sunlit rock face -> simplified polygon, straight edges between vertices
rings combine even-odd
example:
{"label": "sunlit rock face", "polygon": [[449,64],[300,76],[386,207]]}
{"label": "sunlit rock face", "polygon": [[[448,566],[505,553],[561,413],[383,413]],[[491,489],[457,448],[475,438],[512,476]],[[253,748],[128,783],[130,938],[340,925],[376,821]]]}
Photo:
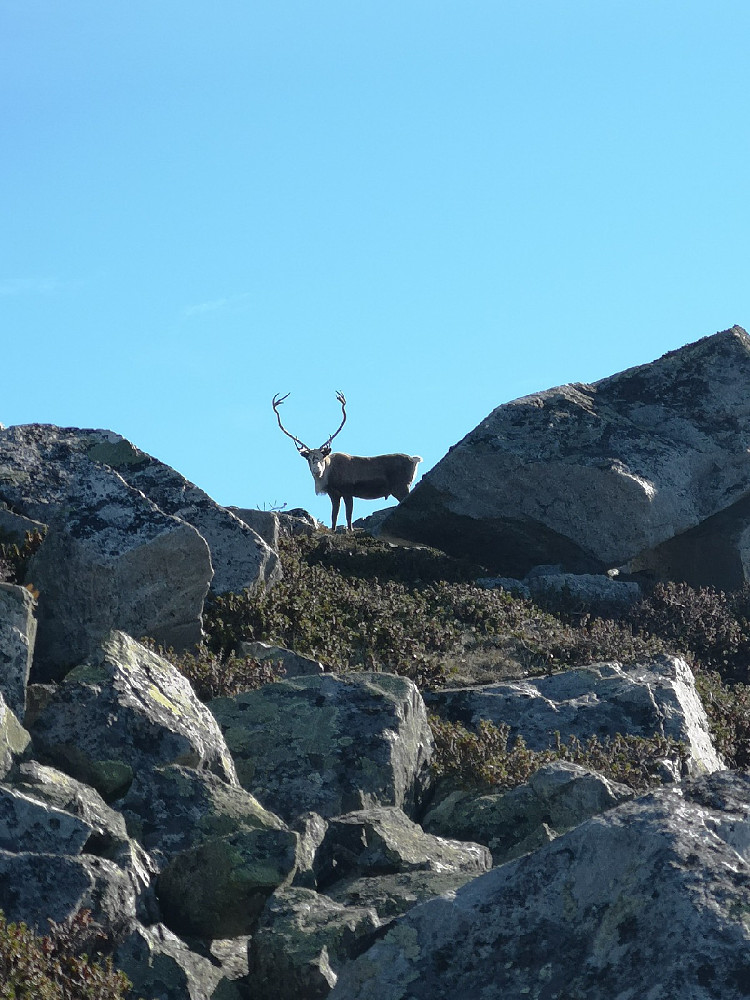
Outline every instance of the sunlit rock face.
{"label": "sunlit rock face", "polygon": [[[627,564],[660,576],[663,562],[679,568],[682,578],[729,584],[746,578],[745,533],[750,522],[750,336],[735,326],[643,365],[591,384],[570,384],[535,394],[501,405],[451,449],[383,523],[382,533],[431,544],[455,554],[467,554],[492,569],[519,577],[535,565],[555,563],[572,572],[600,572]],[[727,541],[714,560],[698,527],[723,513],[721,535]],[[669,542],[672,548],[661,558],[659,547]]]}
{"label": "sunlit rock face", "polygon": [[39,594],[38,630],[33,667],[34,680],[56,679],[91,652],[111,629],[122,629],[135,637],[150,636],[166,647],[190,648],[200,641],[203,604],[210,585],[215,594],[269,585],[281,577],[278,557],[257,533],[170,467],[143,452],[114,432],[31,424],[0,430],[0,504],[6,531],[11,515],[21,524],[46,530],[45,539],[28,568],[28,581]]}

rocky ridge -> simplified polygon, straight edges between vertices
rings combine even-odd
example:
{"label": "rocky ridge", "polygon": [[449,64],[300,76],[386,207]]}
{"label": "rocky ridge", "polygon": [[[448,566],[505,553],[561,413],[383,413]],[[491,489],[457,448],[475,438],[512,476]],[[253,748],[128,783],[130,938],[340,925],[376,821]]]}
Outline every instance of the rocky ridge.
{"label": "rocky ridge", "polygon": [[[203,704],[178,669],[139,639],[148,634],[189,645],[199,633],[207,591],[271,587],[279,574],[278,556],[262,537],[274,542],[279,524],[225,511],[170,469],[112,433],[35,426],[0,430],[0,528],[7,539],[41,525],[47,532],[27,572],[40,597],[17,583],[0,586],[0,910],[40,930],[88,908],[104,932],[114,958],[146,1000],[207,1000],[462,997],[631,997],[740,998],[750,992],[748,945],[750,795],[747,774],[726,770],[714,746],[690,666],[678,656],[656,656],[638,663],[605,662],[544,677],[422,692],[408,678],[378,672],[328,673],[324,664],[283,651],[291,672],[285,680]],[[681,742],[682,752],[661,762],[662,787],[643,794],[570,762],[548,763],[515,789],[476,790],[435,781],[429,710],[470,727],[489,719],[539,749],[553,745],[557,734],[660,736]],[[684,351],[708,372],[745,350],[744,332],[731,331]],[[702,426],[701,448],[718,461],[709,426],[744,400],[730,375]],[[745,466],[735,455],[715,477],[725,498],[737,497]],[[643,370],[639,379],[664,391],[663,407],[674,406],[666,375]],[[737,427],[723,430],[726,456]],[[716,502],[703,496],[703,515]]]}

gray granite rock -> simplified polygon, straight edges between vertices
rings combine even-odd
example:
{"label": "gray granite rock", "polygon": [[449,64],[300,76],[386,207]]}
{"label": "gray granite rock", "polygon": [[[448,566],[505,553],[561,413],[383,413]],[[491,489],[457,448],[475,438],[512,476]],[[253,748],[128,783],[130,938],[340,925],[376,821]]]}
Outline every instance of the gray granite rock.
{"label": "gray granite rock", "polygon": [[301,677],[272,684],[229,698],[214,699],[208,704],[219,723],[233,757],[241,784],[268,809],[290,822],[303,813],[314,811],[325,817],[375,805],[396,805],[414,814],[427,788],[433,741],[422,697],[412,682],[400,676],[376,673],[356,673],[340,676]]}
{"label": "gray granite rock", "polygon": [[455,891],[417,906],[393,923],[385,936],[341,971],[331,1000],[503,1000],[508,997],[584,997],[588,1000],[647,997],[657,1000],[739,1000],[748,994],[750,930],[750,776],[745,773],[720,772],[655,791],[590,820],[537,851],[492,870]]}
{"label": "gray granite rock", "polygon": [[[600,573],[636,560],[659,576],[670,564],[660,560],[656,548],[671,539],[671,570],[690,567],[694,581],[728,588],[746,580],[743,537],[750,523],[750,455],[746,447],[750,426],[747,386],[750,375],[750,339],[743,329],[735,327],[593,384],[570,384],[501,404],[447,453],[382,524],[380,532],[437,546],[453,554],[473,557],[494,573],[520,578],[535,564],[558,563],[573,573]],[[726,511],[722,532],[726,545],[716,548],[686,533]]]}

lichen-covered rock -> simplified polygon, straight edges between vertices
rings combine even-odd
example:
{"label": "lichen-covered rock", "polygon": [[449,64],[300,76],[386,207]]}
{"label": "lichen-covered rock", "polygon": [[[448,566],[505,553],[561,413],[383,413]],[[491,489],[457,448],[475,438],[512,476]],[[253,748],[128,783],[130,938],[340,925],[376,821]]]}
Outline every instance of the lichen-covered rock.
{"label": "lichen-covered rock", "polygon": [[480,793],[463,789],[451,791],[429,809],[422,822],[425,831],[444,837],[463,839],[472,838],[490,849],[494,864],[498,865],[537,847],[590,818],[620,804],[633,796],[632,789],[609,780],[602,775],[566,761],[559,761],[542,766],[525,784],[504,792],[490,792]]}
{"label": "lichen-covered rock", "polygon": [[682,560],[673,557],[673,566],[691,564],[696,581],[726,587],[739,585],[746,577],[739,547],[724,546],[717,555],[685,533],[719,512],[734,510],[724,536],[741,535],[750,523],[746,500],[750,492],[750,458],[747,449],[750,421],[747,387],[750,376],[750,339],[743,329],[735,327],[672,352],[657,360],[590,384],[573,384],[547,390],[499,406],[444,457],[384,520],[381,531],[472,557],[493,571],[520,578],[534,565],[560,563],[570,572],[600,573],[642,557],[669,539],[683,545]]}
{"label": "lichen-covered rock", "polygon": [[257,533],[274,551],[278,551],[280,530],[278,513],[271,511],[242,508],[233,506],[225,508]]}
{"label": "lichen-covered rock", "polygon": [[127,821],[129,831],[154,858],[164,859],[210,839],[249,829],[285,829],[285,825],[278,817],[264,809],[252,795],[237,785],[231,785],[211,772],[175,765],[168,765],[154,769],[139,771],[125,797],[118,804]]}
{"label": "lichen-covered rock", "polygon": [[12,507],[13,515],[36,519],[48,526],[45,539],[28,568],[28,579],[40,591],[38,640],[33,670],[37,682],[57,678],[91,652],[98,641],[115,627],[137,637],[147,636],[176,649],[192,648],[200,639],[203,603],[211,582],[216,593],[268,585],[281,577],[278,556],[252,529],[179,474],[110,431],[27,425],[0,430],[0,502]]}
{"label": "lichen-covered rock", "polygon": [[371,907],[345,907],[309,889],[285,887],[274,892],[267,902],[249,945],[249,978],[251,994],[255,1000],[313,1000],[326,997],[336,982],[338,970],[343,962],[353,959],[368,947],[381,923]]}
{"label": "lichen-covered rock", "polygon": [[534,751],[555,746],[555,732],[560,733],[563,741],[572,734],[584,742],[591,736],[606,738],[618,733],[650,738],[656,734],[683,742],[688,752],[687,767],[690,774],[710,772],[724,767],[711,741],[707,716],[695,688],[692,671],[684,660],[675,656],[660,656],[640,664],[601,663],[546,676],[469,688],[444,689],[427,695],[428,704],[442,716],[474,728],[481,718],[510,726],[512,740],[519,734]]}
{"label": "lichen-covered rock", "polygon": [[30,760],[22,763],[7,780],[14,790],[78,818],[91,832],[87,846],[87,852],[109,856],[106,852],[117,849],[129,841],[125,821],[121,814],[109,806],[95,789],[54,768]]}
{"label": "lichen-covered rock", "polygon": [[136,918],[136,892],[129,875],[111,861],[90,855],[71,856],[60,854],[0,851],[0,907],[9,921],[22,920],[41,933],[49,933],[48,918],[60,922],[84,909],[91,910],[94,918],[108,935],[118,936]]}
{"label": "lichen-covered rock", "polygon": [[151,1000],[241,1000],[246,994],[240,991],[240,981],[247,977],[246,944],[242,949],[245,954],[243,975],[237,977],[237,982],[214,957],[200,954],[192,950],[162,923],[147,927],[137,925],[118,946],[113,955],[115,966],[125,972],[133,986],[133,996],[147,997]]}
{"label": "lichen-covered rock", "polygon": [[381,874],[391,874],[408,871],[465,872],[476,875],[488,870],[492,863],[489,851],[480,844],[447,839],[429,834],[396,807],[380,807],[357,811],[331,819],[315,860],[315,869],[319,887],[323,888],[340,879]]}
{"label": "lichen-covered rock", "polygon": [[38,630],[33,669],[34,680],[57,678],[87,655],[113,627],[138,636],[147,635],[175,648],[191,647],[200,639],[203,602],[213,573],[208,545],[190,524],[163,512],[137,488],[130,486],[116,470],[90,457],[91,450],[123,440],[105,431],[82,431],[43,425],[24,425],[0,431],[0,497],[18,513],[46,522],[48,529],[44,541],[29,565],[27,578],[39,591]]}
{"label": "lichen-covered rock", "polygon": [[89,458],[112,467],[132,486],[141,491],[164,512],[191,524],[208,543],[214,572],[210,587],[215,593],[236,592],[272,584],[282,577],[277,553],[248,523],[214,502],[206,493],[168,466],[138,449],[124,438],[110,434],[107,438],[93,445],[88,452]]}
{"label": "lichen-covered rock", "polygon": [[20,720],[24,718],[27,686],[35,641],[37,624],[34,614],[35,600],[27,588],[0,582],[0,691],[8,706]]}
{"label": "lichen-covered rock", "polygon": [[455,892],[413,908],[364,954],[342,969],[331,1000],[464,1000],[535,996],[542,998],[584,997],[588,1000],[610,1000],[614,997],[648,997],[657,1000],[737,1000],[748,995],[750,979],[750,924],[750,775],[743,773],[720,772],[655,791],[592,819],[535,852],[492,870]]}
{"label": "lichen-covered rock", "polygon": [[314,811],[326,817],[376,805],[396,805],[413,815],[425,792],[433,741],[422,698],[411,680],[390,674],[360,673],[340,676],[303,677],[277,683],[230,698],[215,699],[210,703],[235,761],[240,783],[266,807],[290,822],[304,812]]}
{"label": "lichen-covered rock", "polygon": [[165,660],[121,632],[112,632],[84,664],[69,672],[59,687],[45,691],[46,697],[30,716],[29,723],[37,753],[46,761],[97,789],[108,802],[126,793],[137,771],[171,763],[210,770],[230,783],[237,783],[233,762],[213,716],[196,697],[187,679]]}
{"label": "lichen-covered rock", "polygon": [[21,850],[41,854],[58,854],[79,855],[93,832],[92,827],[79,818],[56,807],[43,803],[9,787],[0,785],[0,850],[11,851]]}
{"label": "lichen-covered rock", "polygon": [[280,885],[291,880],[295,872],[298,837],[293,831],[269,829],[242,830],[225,837],[215,837],[173,856],[158,878],[157,893],[166,924],[175,932],[205,938],[228,938],[251,933],[268,896]]}
{"label": "lichen-covered rock", "polygon": [[317,888],[317,878],[315,872],[315,859],[328,827],[328,822],[315,812],[308,812],[297,817],[292,826],[299,836],[297,855],[297,868],[293,881],[295,886],[313,889]]}

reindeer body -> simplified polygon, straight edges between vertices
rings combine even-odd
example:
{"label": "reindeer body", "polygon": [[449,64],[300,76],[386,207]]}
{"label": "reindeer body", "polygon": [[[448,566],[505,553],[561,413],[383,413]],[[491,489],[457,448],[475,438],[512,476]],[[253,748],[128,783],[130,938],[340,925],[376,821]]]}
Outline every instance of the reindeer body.
{"label": "reindeer body", "polygon": [[306,450],[307,454],[300,452],[307,460],[315,483],[316,494],[328,493],[332,506],[332,529],[335,531],[341,499],[344,501],[348,527],[350,531],[354,497],[365,499],[386,498],[393,495],[399,502],[406,497],[416,474],[417,465],[422,461],[421,457],[399,453],[368,457],[354,456],[341,452],[326,452],[322,449]]}
{"label": "reindeer body", "polygon": [[345,399],[339,392],[337,396],[342,406],[343,420],[337,431],[318,449],[311,449],[284,428],[277,408],[287,397],[274,397],[273,406],[281,430],[294,441],[300,455],[307,460],[315,485],[316,494],[329,494],[332,506],[332,529],[335,532],[341,499],[344,500],[348,530],[352,530],[353,498],[371,499],[386,498],[392,495],[399,501],[405,500],[416,474],[417,465],[422,461],[421,457],[398,453],[366,457],[354,456],[341,452],[332,452],[330,443],[346,422]]}

